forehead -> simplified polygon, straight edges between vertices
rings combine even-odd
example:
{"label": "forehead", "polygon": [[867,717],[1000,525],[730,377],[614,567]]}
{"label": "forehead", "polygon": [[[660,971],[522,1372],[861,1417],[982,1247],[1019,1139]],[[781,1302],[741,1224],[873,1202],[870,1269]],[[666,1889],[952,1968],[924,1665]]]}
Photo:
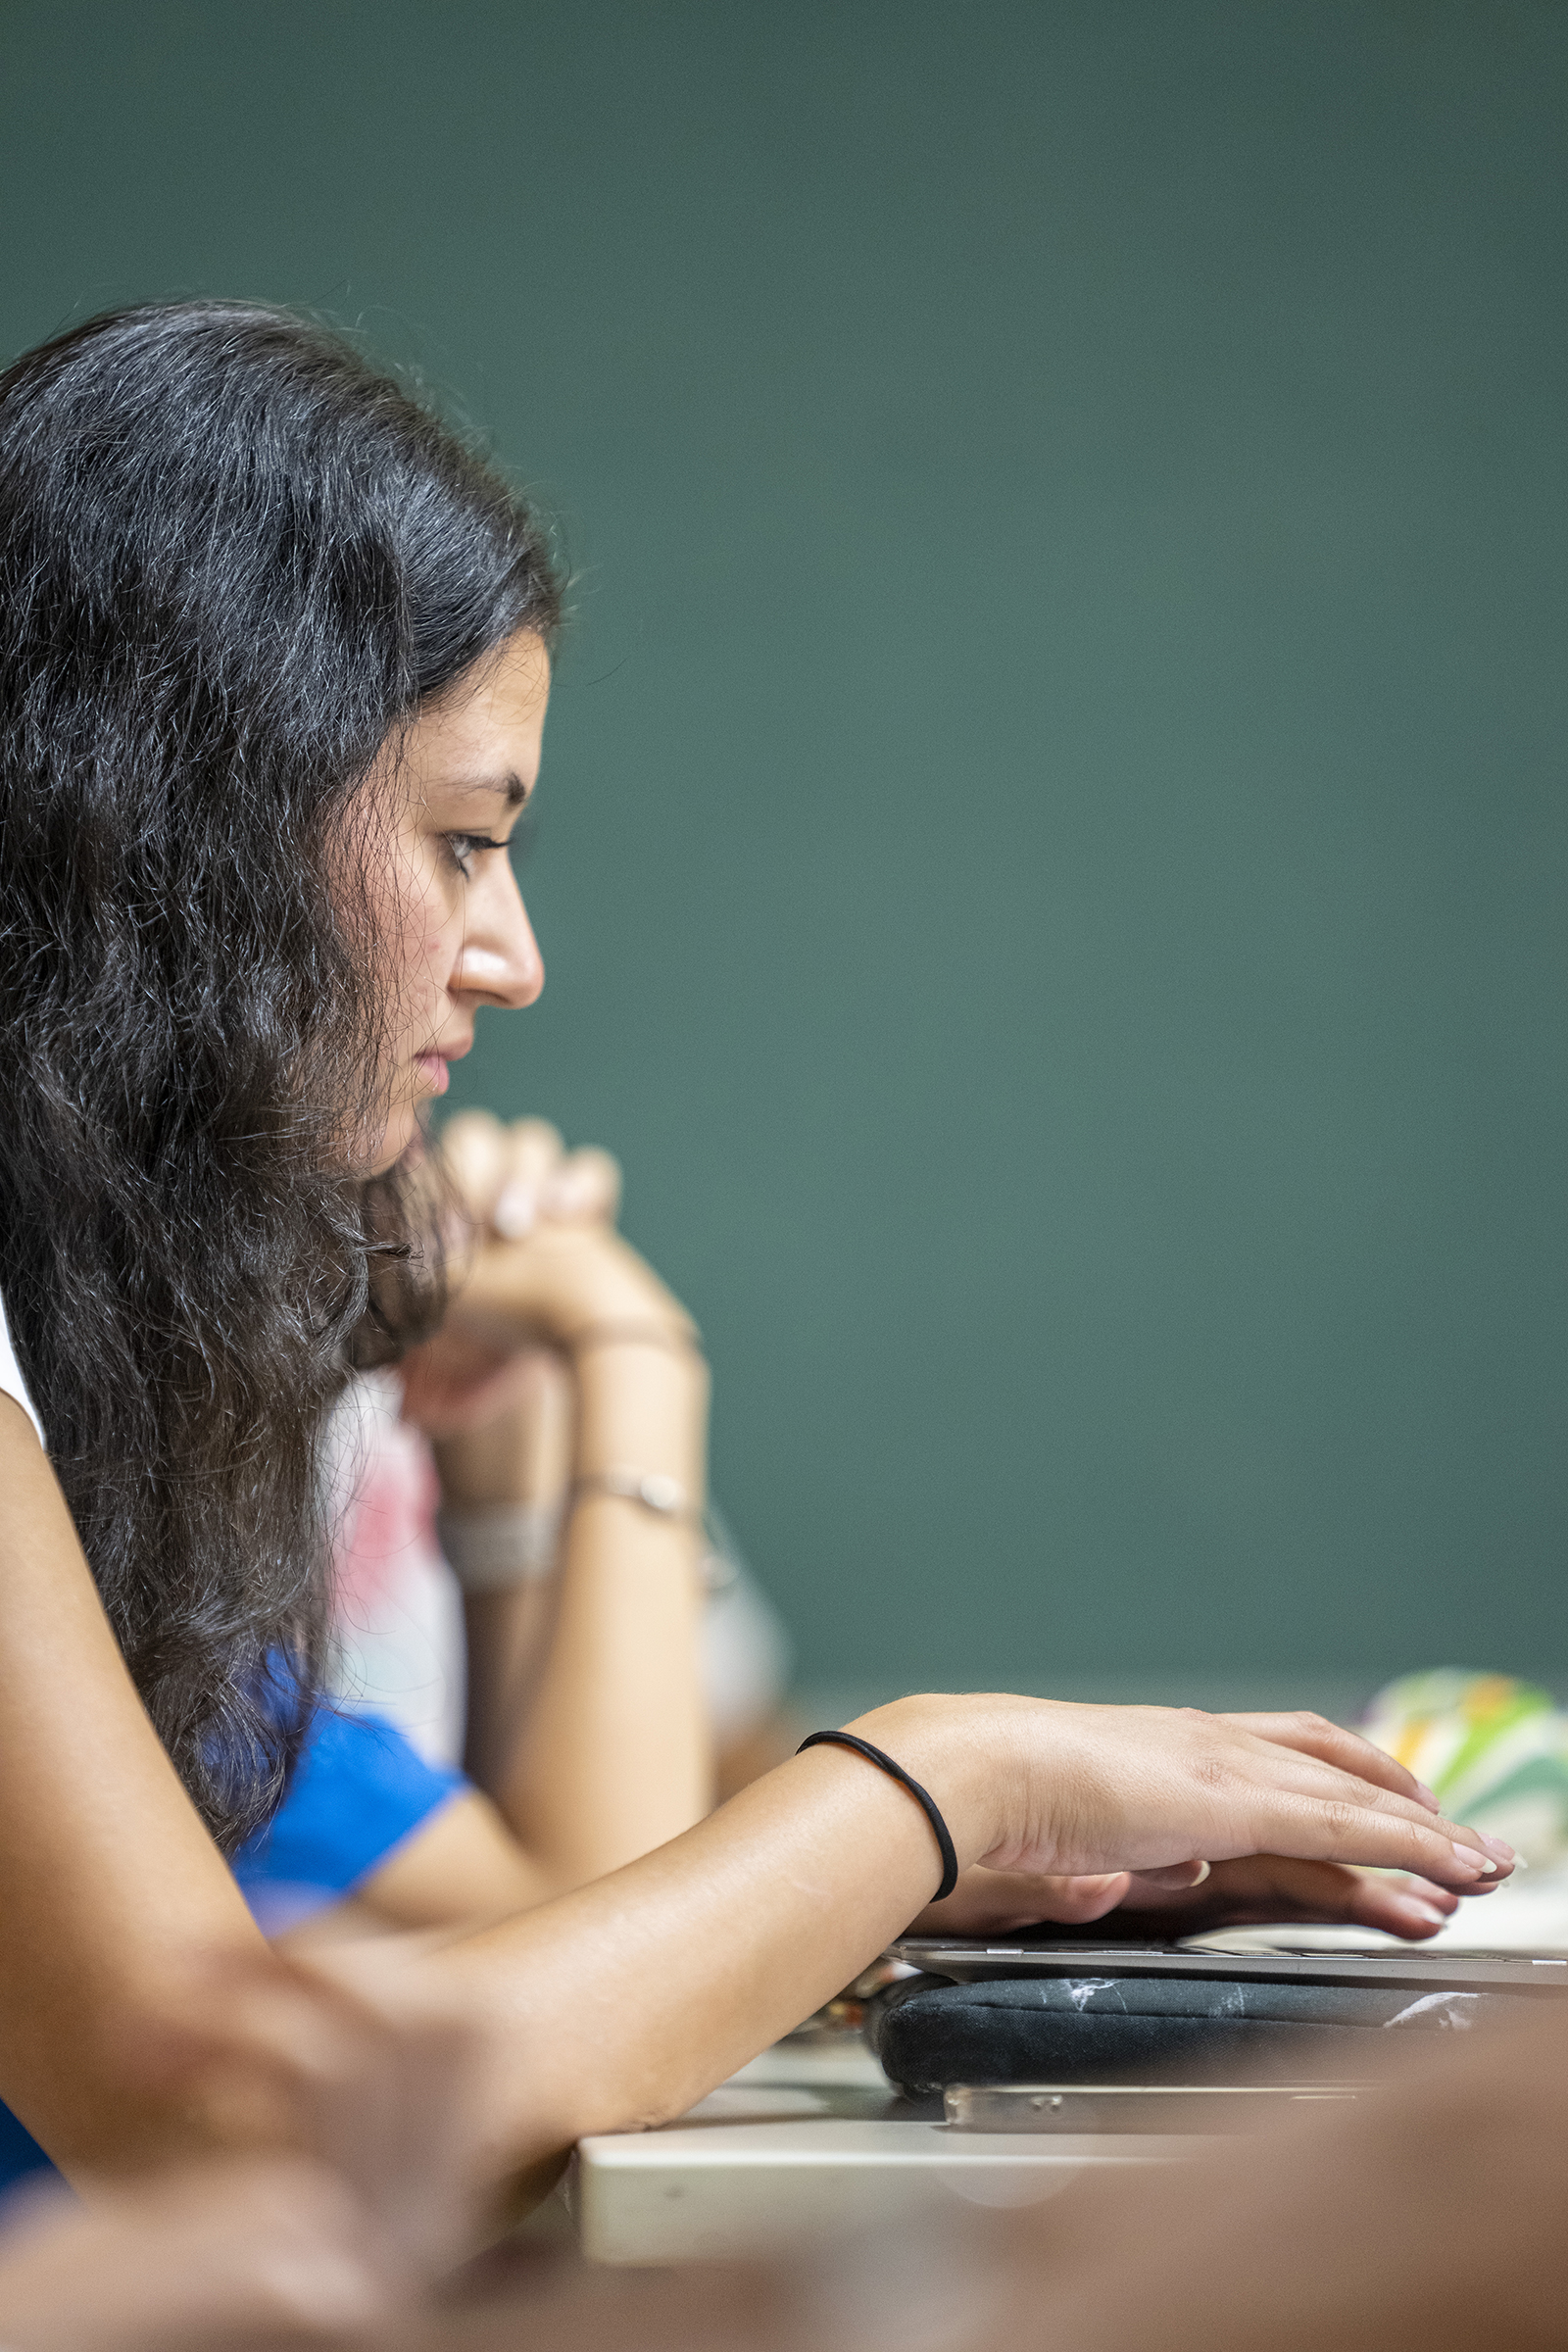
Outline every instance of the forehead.
{"label": "forehead", "polygon": [[405,734],[402,751],[410,774],[425,792],[506,788],[514,780],[525,795],[537,778],[550,685],[550,657],[541,639],[531,632],[519,632],[423,707]]}

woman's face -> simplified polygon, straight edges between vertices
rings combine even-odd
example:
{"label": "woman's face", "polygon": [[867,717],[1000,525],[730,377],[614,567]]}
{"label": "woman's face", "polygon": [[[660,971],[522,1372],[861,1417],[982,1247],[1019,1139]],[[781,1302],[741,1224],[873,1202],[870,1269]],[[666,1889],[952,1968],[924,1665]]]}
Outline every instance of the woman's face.
{"label": "woman's face", "polygon": [[398,1159],[416,1135],[419,1105],[447,1090],[449,1063],[468,1053],[480,1005],[519,1008],[535,1002],[545,981],[542,960],[507,852],[507,843],[537,779],[550,681],[549,654],[538,636],[521,630],[422,710],[392,753],[390,857],[382,900],[392,994],[385,1127],[379,1139],[368,1139],[362,1164],[368,1173],[387,1169]]}

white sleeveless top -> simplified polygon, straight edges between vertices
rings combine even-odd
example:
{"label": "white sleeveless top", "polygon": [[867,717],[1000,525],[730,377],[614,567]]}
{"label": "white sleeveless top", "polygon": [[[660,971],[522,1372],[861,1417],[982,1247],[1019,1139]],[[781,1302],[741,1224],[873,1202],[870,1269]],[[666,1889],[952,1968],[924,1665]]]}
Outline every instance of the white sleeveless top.
{"label": "white sleeveless top", "polygon": [[32,1422],[42,1445],[47,1446],[42,1426],[24,1383],[11,1341],[5,1315],[3,1298],[0,1298],[0,1392],[10,1396],[21,1404]]}

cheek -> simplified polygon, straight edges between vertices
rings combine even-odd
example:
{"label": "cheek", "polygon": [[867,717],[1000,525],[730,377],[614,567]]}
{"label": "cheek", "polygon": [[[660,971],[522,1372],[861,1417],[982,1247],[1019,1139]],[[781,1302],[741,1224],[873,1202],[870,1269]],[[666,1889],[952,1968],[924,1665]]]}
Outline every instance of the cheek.
{"label": "cheek", "polygon": [[400,1001],[406,1027],[416,1028],[428,1018],[431,1006],[445,990],[461,950],[463,933],[462,906],[429,869],[405,876],[405,887],[398,894],[399,915],[395,943]]}

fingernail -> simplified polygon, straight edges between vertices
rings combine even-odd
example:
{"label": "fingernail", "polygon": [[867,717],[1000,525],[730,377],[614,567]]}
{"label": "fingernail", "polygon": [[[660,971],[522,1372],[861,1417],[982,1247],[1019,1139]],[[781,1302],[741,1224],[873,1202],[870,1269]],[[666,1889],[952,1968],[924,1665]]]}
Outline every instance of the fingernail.
{"label": "fingernail", "polygon": [[1441,1812],[1441,1802],[1435,1791],[1424,1783],[1416,1782],[1416,1797],[1435,1812]]}
{"label": "fingernail", "polygon": [[1515,1859],[1515,1849],[1503,1839],[1484,1833],[1477,1833],[1488,1851],[1501,1861],[1510,1862]]}
{"label": "fingernail", "polygon": [[1492,1859],[1457,1841],[1452,1841],[1452,1850],[1458,1863],[1471,1875],[1479,1876],[1495,1869],[1495,1864]]}
{"label": "fingernail", "polygon": [[1410,1903],[1406,1908],[1415,1918],[1434,1929],[1440,1928],[1447,1924],[1447,1915],[1424,1904]]}
{"label": "fingernail", "polygon": [[522,1239],[533,1229],[537,1215],[536,1196],[533,1188],[514,1181],[503,1190],[492,1213],[492,1222],[496,1231],[506,1240]]}

